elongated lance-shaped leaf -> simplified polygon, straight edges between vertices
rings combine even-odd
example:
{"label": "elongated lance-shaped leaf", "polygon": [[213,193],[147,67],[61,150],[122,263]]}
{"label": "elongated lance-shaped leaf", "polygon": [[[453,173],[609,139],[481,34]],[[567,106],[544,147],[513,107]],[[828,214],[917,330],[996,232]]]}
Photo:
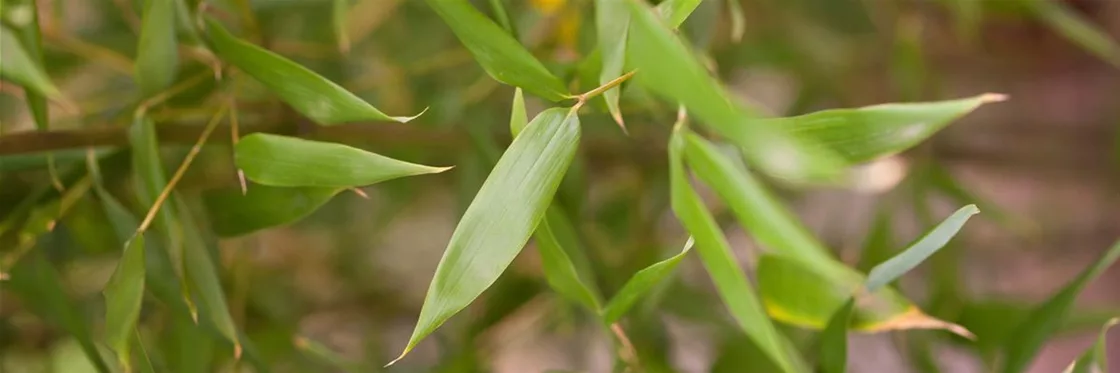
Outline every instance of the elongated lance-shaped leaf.
{"label": "elongated lance-shaped leaf", "polygon": [[243,170],[247,178],[257,183],[271,186],[345,188],[368,185],[401,177],[442,172],[450,168],[424,166],[397,160],[341,144],[315,141],[276,135],[257,133],[242,138],[235,147],[235,161],[238,167]]}
{"label": "elongated lance-shaped leaf", "polygon": [[510,128],[512,137],[516,137],[524,128],[528,123],[528,116],[526,110],[523,94],[521,88],[516,88],[511,107],[510,124]]}
{"label": "elongated lance-shaped leaf", "polygon": [[[129,140],[132,150],[132,168],[134,173],[135,193],[145,211],[149,209],[167,184],[167,179],[164,172],[159,151],[159,146],[153,122],[145,117],[137,117],[129,130]],[[183,268],[183,237],[177,217],[174,211],[175,207],[165,203],[157,213],[154,222],[157,230],[163,238],[162,242],[176,276],[185,281],[180,283],[184,287],[182,290],[185,300],[190,304]]]}
{"label": "elongated lance-shaped leaf", "polygon": [[297,111],[321,125],[331,125],[362,121],[386,121],[407,122],[416,117],[399,117],[389,116],[337,84],[294,62],[253,44],[235,37],[216,21],[207,18],[207,36],[214,50],[222,60],[235,66],[261,83]]}
{"label": "elongated lance-shaped leaf", "polygon": [[684,163],[685,131],[678,125],[670,140],[669,151],[671,199],[672,210],[690,234],[694,237],[701,260],[712,279],[723,301],[738,324],[766,355],[784,371],[789,372],[802,371],[795,357],[784,347],[783,337],[772,323],[738,263],[717,223],[689,182]]}
{"label": "elongated lance-shaped leaf", "polygon": [[[658,13],[665,21],[668,26],[673,29],[677,29],[700,4],[702,0],[666,0],[657,5],[655,9]],[[615,1],[620,3],[622,1]]]}
{"label": "elongated lance-shaped leaf", "polygon": [[511,22],[504,4],[503,5],[503,0],[489,0],[489,4],[496,19],[501,26],[516,39],[516,31]]}
{"label": "elongated lance-shaped leaf", "polygon": [[[39,10],[37,2],[33,0],[16,0],[6,2],[7,10],[1,12],[0,16],[6,16],[10,24],[17,35],[30,58],[40,70],[46,71],[42,55],[42,46],[39,22]],[[42,130],[48,129],[50,123],[46,97],[34,90],[25,91],[28,105],[37,129]],[[0,29],[0,32],[7,32],[10,30]],[[21,14],[26,16],[17,16]]]}
{"label": "elongated lance-shaped leaf", "polygon": [[607,303],[602,312],[603,322],[609,324],[618,321],[639,299],[672,274],[677,266],[693,247],[694,239],[690,236],[680,253],[664,260],[653,264],[635,273],[613,297]]}
{"label": "elongated lance-shaped leaf", "polygon": [[1066,5],[1058,2],[1039,0],[1031,0],[1024,3],[1032,12],[1056,32],[1082,48],[1120,69],[1120,45],[1109,36],[1108,32],[1095,26],[1088,20],[1080,16]]}
{"label": "elongated lance-shaped leaf", "polygon": [[549,221],[559,212],[550,208],[546,213],[546,218],[538,225],[535,235],[538,251],[540,255],[547,282],[550,286],[564,297],[577,303],[596,313],[600,310],[600,301],[598,295],[585,284],[580,277],[573,263],[552,230]]}
{"label": "elongated lance-shaped leaf", "polygon": [[350,47],[350,40],[347,33],[348,25],[348,17],[350,9],[350,0],[332,0],[332,23],[334,34],[339,51],[345,53],[349,51]]}
{"label": "elongated lance-shaped leaf", "polygon": [[59,90],[55,87],[46,73],[25,48],[17,37],[16,31],[5,25],[0,25],[0,78],[4,79],[22,86],[29,91],[47,97],[57,98],[61,96]]}
{"label": "elongated lance-shaped leaf", "polygon": [[838,310],[832,315],[827,325],[820,336],[820,354],[818,360],[819,371],[823,373],[842,373],[846,372],[847,362],[847,336],[848,328],[855,303],[855,298],[851,298]]}
{"label": "elongated lance-shaped leaf", "polygon": [[646,6],[635,0],[627,0],[631,15],[626,64],[639,72],[635,77],[638,83],[655,93],[684,105],[690,113],[699,117],[703,125],[738,145],[752,164],[769,174],[789,179],[802,180],[828,179],[837,176],[844,164],[843,160],[820,145],[814,145],[790,133],[784,127],[760,125],[758,117],[744,106],[734,102],[731,95],[715,80],[694,56],[691,50]]}
{"label": "elongated lance-shaped leaf", "polygon": [[99,373],[109,373],[110,369],[103,359],[92,339],[90,329],[78,307],[69,299],[59,274],[46,259],[42,251],[37,250],[23,257],[4,284],[5,290],[9,290],[19,297],[21,303],[49,322],[56,325],[75,338],[88,359]]}
{"label": "elongated lance-shaped leaf", "polygon": [[545,213],[565,172],[574,156],[580,136],[579,121],[573,110],[553,108],[539,114],[512,143],[495,166],[460,221],[437,268],[429,289],[416,327],[407,345],[398,360],[452,316],[467,306],[495,281],[525,245]]}
{"label": "elongated lance-shaped leaf", "polygon": [[[625,67],[626,49],[626,44],[630,20],[630,12],[625,2],[617,0],[595,0],[595,18],[597,38],[602,64],[599,77],[599,83],[604,84],[621,76]],[[619,105],[620,87],[614,87],[602,93],[612,118],[620,125],[624,124]]]}
{"label": "elongated lance-shaped leaf", "polygon": [[1034,358],[1041,347],[1059,327],[1072,307],[1077,296],[1088,283],[1096,278],[1115,262],[1120,256],[1120,241],[1116,241],[1103,255],[1060,291],[1037,308],[1019,325],[1008,340],[1005,348],[1003,373],[1016,373],[1025,371]]}
{"label": "elongated lance-shaped leaf", "polygon": [[211,256],[209,247],[210,243],[205,238],[183,199],[176,193],[172,194],[170,202],[174,204],[179,215],[184,235],[184,258],[185,272],[198,305],[200,315],[214,324],[219,333],[234,345],[234,355],[236,359],[240,359],[242,350],[239,333],[228,308],[215,261]]}
{"label": "elongated lance-shaped leaf", "polygon": [[263,185],[252,185],[244,195],[239,188],[226,188],[205,192],[203,198],[210,224],[216,234],[222,237],[230,237],[244,235],[263,229],[293,223],[315,211],[343,189],[339,188],[305,187],[275,187]]}
{"label": "elongated lance-shaped leaf", "polygon": [[972,215],[979,213],[979,209],[974,205],[968,205],[959,209],[936,227],[928,232],[920,239],[900,253],[875,267],[870,271],[867,279],[866,288],[873,292],[898,278],[915,267],[944,246],[955,236]]}
{"label": "elongated lance-shaped leaf", "polygon": [[127,371],[131,371],[131,343],[140,314],[144,291],[145,268],[144,243],[143,234],[138,234],[127,242],[117,267],[106,286],[104,290],[106,308],[105,325],[105,338],[107,343],[116,353],[122,367]]}
{"label": "elongated lance-shaped leaf", "polygon": [[1120,322],[1120,318],[1113,318],[1106,323],[1102,328],[1096,342],[1088,349],[1063,372],[1066,373],[1105,373],[1109,371],[1107,367],[1107,352],[1106,348],[1107,336],[1108,330]]}
{"label": "elongated lance-shaped leaf", "polygon": [[457,37],[470,52],[485,71],[497,81],[520,88],[551,101],[559,101],[570,97],[562,81],[551,73],[527,50],[508,33],[472,6],[470,2],[459,0],[428,0],[427,2],[452,30]]}
{"label": "elongated lance-shaped leaf", "polygon": [[906,150],[928,138],[954,120],[987,103],[1003,101],[1007,96],[997,94],[983,94],[974,97],[954,100],[920,103],[897,103],[876,105],[858,108],[826,110],[799,116],[768,119],[761,121],[767,125],[779,127],[813,140],[817,143],[840,155],[850,163],[860,163]]}
{"label": "elongated lance-shaped leaf", "polygon": [[178,67],[178,45],[176,35],[176,9],[175,0],[147,0],[143,10],[141,27],[137,49],[135,68],[135,78],[140,90],[142,97],[149,97],[169,87],[174,81]]}

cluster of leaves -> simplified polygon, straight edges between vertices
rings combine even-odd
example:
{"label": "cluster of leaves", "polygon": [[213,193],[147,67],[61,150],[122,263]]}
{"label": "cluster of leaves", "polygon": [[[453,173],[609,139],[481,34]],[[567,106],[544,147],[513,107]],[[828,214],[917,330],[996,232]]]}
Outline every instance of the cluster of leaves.
{"label": "cluster of leaves", "polygon": [[[973,339],[967,328],[926,314],[890,284],[947,245],[978,208],[941,173],[943,190],[965,205],[896,255],[885,254],[856,269],[838,260],[761,181],[764,176],[791,185],[842,184],[851,166],[904,152],[983,104],[1004,100],[998,93],[937,102],[874,105],[774,118],[731,94],[677,31],[701,1],[667,0],[653,7],[639,0],[595,0],[597,87],[578,94],[521,44],[502,1],[492,1],[493,19],[465,0],[427,0],[429,5],[492,80],[516,87],[509,122],[512,144],[493,155],[493,165],[460,219],[436,269],[411,336],[398,361],[492,286],[533,238],[548,286],[563,298],[582,307],[615,342],[618,370],[657,370],[631,342],[624,323],[633,306],[666,281],[694,248],[732,319],[766,362],[782,372],[845,371],[848,330],[875,332],[914,329],[943,329]],[[188,0],[147,0],[142,7],[133,73],[139,96],[131,105],[127,147],[100,153],[89,150],[60,175],[49,154],[52,182],[29,194],[7,214],[0,231],[19,238],[1,264],[6,287],[28,307],[75,338],[98,371],[166,371],[170,357],[149,351],[140,322],[148,296],[167,309],[182,329],[202,328],[224,341],[234,362],[245,358],[261,372],[271,369],[231,315],[216,258],[216,241],[298,221],[342,192],[394,179],[443,172],[449,169],[411,163],[341,144],[266,133],[238,136],[238,83],[251,79],[316,126],[329,126],[353,122],[407,122],[419,116],[391,116],[335,82],[287,58],[231,33],[220,20]],[[680,253],[635,272],[613,295],[605,297],[583,256],[559,190],[581,145],[581,117],[600,103],[625,131],[622,93],[650,94],[679,108],[667,146],[669,205],[689,236]],[[92,189],[122,249],[119,262],[104,289],[103,328],[95,333],[68,297],[45,251],[34,250],[40,237],[86,192]],[[35,1],[5,1],[1,78],[21,86],[40,130],[48,130],[47,100],[68,101],[44,71]],[[1014,326],[992,355],[1004,372],[1021,372],[1063,321],[1079,291],[1120,256],[1120,242],[1073,282]],[[169,179],[161,159],[161,143],[151,111],[210,75],[214,77],[217,109]],[[234,163],[242,185],[188,196],[176,187],[221,122],[230,122]],[[753,266],[756,282],[748,281],[715,217],[699,196],[697,183],[710,188],[764,251]],[[1101,56],[1117,56],[1116,50],[1050,2],[1035,1],[1032,9]],[[123,157],[130,161],[133,201],[123,202],[106,187],[99,168]],[[316,342],[300,338],[294,344],[304,352],[345,369],[358,369]],[[811,352],[802,351],[778,323],[822,331]],[[1102,341],[1070,366],[1075,371],[1103,370]],[[208,64],[200,75],[181,79],[180,59],[184,50]],[[555,104],[529,119],[522,91]],[[335,1],[336,28],[344,31],[347,1]],[[209,336],[186,330],[183,342]],[[98,346],[108,346],[114,358],[106,359]]]}

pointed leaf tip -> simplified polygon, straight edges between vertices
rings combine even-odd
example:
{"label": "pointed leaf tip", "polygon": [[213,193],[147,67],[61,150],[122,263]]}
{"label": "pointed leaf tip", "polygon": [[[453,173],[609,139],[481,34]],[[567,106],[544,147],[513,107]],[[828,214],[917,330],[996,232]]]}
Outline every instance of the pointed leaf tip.
{"label": "pointed leaf tip", "polygon": [[394,121],[401,123],[406,123],[411,121],[421,116],[427,112],[431,107],[426,107],[420,112],[412,116],[391,116],[390,118]]}
{"label": "pointed leaf tip", "polygon": [[979,96],[979,101],[982,103],[994,103],[1006,101],[1010,98],[1009,95],[1000,93],[984,93]]}

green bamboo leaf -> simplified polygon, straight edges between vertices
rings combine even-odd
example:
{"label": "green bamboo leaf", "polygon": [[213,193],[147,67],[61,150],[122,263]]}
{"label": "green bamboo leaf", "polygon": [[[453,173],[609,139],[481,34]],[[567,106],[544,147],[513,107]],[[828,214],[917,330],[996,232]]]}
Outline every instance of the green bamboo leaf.
{"label": "green bamboo leaf", "polygon": [[106,286],[104,292],[106,309],[105,324],[105,341],[115,351],[122,366],[127,371],[131,371],[131,343],[140,314],[144,291],[145,266],[144,245],[143,234],[138,234],[127,242],[117,267]]}
{"label": "green bamboo leaf", "polygon": [[979,209],[974,205],[966,205],[955,212],[936,227],[926,233],[923,237],[895,256],[873,268],[868,275],[866,286],[868,290],[874,292],[911,270],[947,244],[959,231],[971,216],[979,213]]}
{"label": "green bamboo leaf", "polygon": [[350,51],[350,41],[347,33],[348,25],[348,16],[350,9],[350,0],[332,0],[332,22],[334,34],[339,50],[344,53]]}
{"label": "green bamboo leaf", "polygon": [[700,4],[702,0],[666,0],[657,5],[655,9],[668,26],[673,29],[677,29]]}
{"label": "green bamboo leaf", "polygon": [[[154,204],[156,199],[167,184],[167,179],[164,172],[160,155],[158,140],[153,122],[145,117],[137,117],[129,130],[129,140],[132,150],[132,167],[134,174],[135,194],[145,212]],[[169,259],[176,277],[184,280],[183,237],[175,210],[175,206],[164,204],[157,213],[153,224],[163,239],[161,241]],[[186,300],[187,292],[184,287],[183,294]]]}
{"label": "green bamboo leaf", "polygon": [[328,347],[316,341],[301,337],[296,337],[293,342],[296,348],[308,356],[316,360],[345,372],[369,372],[376,371],[376,368],[364,363],[353,361],[332,350]]}
{"label": "green bamboo leaf", "polygon": [[819,371],[823,373],[842,373],[846,372],[847,362],[847,334],[849,324],[855,303],[855,298],[850,298],[841,308],[832,315],[820,338],[820,355],[818,361]]}
{"label": "green bamboo leaf", "polygon": [[369,185],[402,177],[443,172],[451,168],[432,167],[405,162],[337,143],[321,142],[269,134],[257,133],[242,138],[235,147],[235,162],[249,180],[269,186],[345,188]]}
{"label": "green bamboo leaf", "polygon": [[1111,39],[1107,31],[1101,29],[1094,25],[1088,20],[1080,16],[1066,5],[1060,2],[1041,0],[1031,0],[1023,3],[1032,12],[1056,32],[1082,48],[1114,66],[1120,68],[1120,45]]}
{"label": "green bamboo leaf", "polygon": [[[42,55],[42,47],[39,22],[39,10],[37,2],[32,0],[16,0],[6,2],[7,10],[0,12],[5,17],[20,40],[31,60],[41,69],[45,71]],[[37,129],[42,130],[48,129],[50,121],[46,98],[34,90],[29,90],[25,92],[28,105]],[[7,32],[7,30],[0,29],[0,32]],[[1,66],[7,61],[0,61]]]}
{"label": "green bamboo leaf", "polygon": [[135,65],[135,78],[143,97],[149,97],[164,90],[174,82],[178,66],[178,52],[177,48],[175,4],[173,0],[146,0],[143,12]]}
{"label": "green bamboo leaf", "polygon": [[735,43],[740,42],[746,31],[745,26],[745,17],[740,0],[726,0],[728,5],[731,28],[731,38]]}
{"label": "green bamboo leaf", "polygon": [[685,148],[684,130],[678,127],[670,140],[669,150],[671,199],[672,210],[690,234],[694,237],[701,260],[712,279],[723,301],[738,324],[766,355],[784,371],[789,372],[804,371],[798,367],[805,365],[795,363],[796,356],[792,356],[784,347],[783,337],[772,323],[758,298],[741,269],[716,221],[708,211],[699,196],[689,183],[683,159]]}
{"label": "green bamboo leaf", "polygon": [[983,104],[1004,101],[1006,96],[998,94],[983,94],[974,97],[954,100],[920,103],[897,103],[876,105],[858,108],[825,110],[795,117],[775,118],[762,120],[767,125],[779,127],[814,140],[819,144],[842,156],[850,163],[860,163],[903,151],[923,141],[956,119],[974,110]]}
{"label": "green bamboo leaf", "polygon": [[187,205],[177,193],[173,193],[169,205],[173,204],[179,215],[179,219],[184,237],[184,248],[183,253],[184,267],[192,292],[199,308],[200,316],[210,321],[221,335],[233,344],[235,358],[240,360],[242,349],[239,333],[228,308],[215,261],[211,256],[210,243],[205,240],[203,233],[192,216]]}
{"label": "green bamboo leaf", "polygon": [[365,121],[388,121],[407,122],[417,117],[393,117],[385,114],[365,101],[335,83],[296,63],[267,50],[233,36],[219,23],[211,19],[207,19],[207,36],[218,56],[263,84],[272,92],[299,112],[321,125],[332,125],[350,122]]}
{"label": "green bamboo leaf", "polygon": [[[621,76],[625,67],[626,49],[626,43],[630,20],[629,10],[623,1],[615,0],[595,0],[595,18],[597,37],[602,64],[599,76],[599,83],[604,84]],[[620,87],[614,87],[602,93],[612,118],[620,125],[625,125],[619,106],[619,99]]]}
{"label": "green bamboo leaf", "polygon": [[225,188],[206,192],[203,196],[203,200],[211,226],[217,235],[224,237],[233,237],[247,234],[263,229],[293,223],[312,213],[342,190],[341,188],[290,187],[275,187],[263,185],[252,185],[244,195],[239,188]]}
{"label": "green bamboo leaf", "polygon": [[5,289],[11,291],[18,296],[22,303],[36,314],[70,334],[79,344],[83,352],[99,373],[109,373],[110,371],[92,339],[89,326],[78,308],[68,297],[67,292],[58,273],[47,260],[43,251],[34,251],[23,257],[13,270],[8,280],[4,283]]}
{"label": "green bamboo leaf", "polygon": [[539,114],[513,142],[495,166],[460,221],[437,268],[429,289],[416,327],[398,361],[444,322],[469,304],[495,281],[527,242],[546,211],[565,172],[573,159],[580,135],[579,118],[569,109],[553,108]]}
{"label": "green bamboo leaf", "polygon": [[1105,373],[1109,371],[1107,367],[1107,352],[1106,348],[1107,334],[1110,328],[1120,323],[1120,318],[1113,318],[1102,327],[1096,342],[1093,346],[1088,349],[1063,372],[1068,373]]}
{"label": "green bamboo leaf", "polygon": [[57,98],[61,97],[60,91],[55,87],[46,73],[25,48],[17,37],[17,32],[5,25],[0,25],[0,78],[22,86],[29,91],[46,97]]}
{"label": "green bamboo leaf", "polygon": [[499,23],[510,35],[516,37],[516,33],[511,22],[502,0],[489,0],[490,7]]}
{"label": "green bamboo leaf", "polygon": [[541,221],[536,230],[535,235],[538,249],[547,281],[552,288],[566,298],[584,306],[589,310],[596,313],[600,311],[600,301],[598,295],[587,286],[581,279],[572,261],[553,232],[549,221],[555,219],[553,215],[560,214],[557,210],[549,208],[546,213],[546,217]]}
{"label": "green bamboo leaf", "polygon": [[617,321],[642,297],[671,274],[691,249],[695,240],[690,236],[680,253],[662,261],[653,264],[635,273],[609,301],[602,311],[602,318],[605,323],[610,324]]}
{"label": "green bamboo leaf", "polygon": [[511,110],[510,121],[510,128],[512,137],[516,137],[524,128],[529,123],[522,91],[520,87],[516,88]]}
{"label": "green bamboo leaf", "polygon": [[1065,319],[1077,296],[1086,285],[1097,277],[1113,264],[1120,256],[1120,240],[1106,251],[1103,255],[1060,291],[1037,308],[1021,323],[1011,335],[1005,347],[1003,373],[1016,373],[1024,371],[1033,360],[1039,350]]}
{"label": "green bamboo leaf", "polygon": [[787,132],[784,127],[760,125],[757,116],[742,105],[735,103],[728,92],[716,81],[693,55],[692,51],[661,21],[645,6],[634,0],[629,0],[631,19],[626,59],[627,66],[640,71],[635,77],[639,84],[659,95],[680,103],[701,119],[701,124],[738,145],[751,163],[769,174],[789,179],[801,180],[828,179],[838,175],[844,162],[821,146],[812,144]]}
{"label": "green bamboo leaf", "polygon": [[552,101],[560,101],[570,97],[562,81],[546,69],[536,58],[508,33],[472,6],[470,2],[459,0],[428,0],[427,2],[444,21],[487,73],[497,81],[513,86],[522,88],[529,92]]}
{"label": "green bamboo leaf", "polygon": [[138,353],[138,359],[140,360],[139,369],[139,373],[156,373],[148,353],[143,341],[138,330],[134,328],[133,333],[134,343],[132,343]]}

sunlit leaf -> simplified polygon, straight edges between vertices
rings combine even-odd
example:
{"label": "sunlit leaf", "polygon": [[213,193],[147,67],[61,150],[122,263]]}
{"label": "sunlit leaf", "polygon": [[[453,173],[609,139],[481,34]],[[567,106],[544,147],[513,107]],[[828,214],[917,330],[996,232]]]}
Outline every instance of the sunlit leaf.
{"label": "sunlit leaf", "polygon": [[[595,15],[596,33],[602,64],[599,76],[599,83],[604,84],[621,76],[625,65],[626,51],[626,42],[628,34],[630,14],[625,1],[613,0],[595,0]],[[605,91],[602,95],[613,118],[620,126],[624,123],[619,106],[619,100],[620,88],[616,87]]]}
{"label": "sunlit leaf", "polygon": [[574,155],[580,137],[579,120],[569,109],[553,108],[543,112],[535,118],[521,134],[517,136],[493,169],[458,224],[431,283],[415,329],[407,345],[398,360],[452,316],[467,306],[495,281],[525,245],[550,204],[560,182]]}
{"label": "sunlit leaf", "polygon": [[344,188],[368,185],[401,177],[442,172],[450,168],[431,167],[401,161],[341,144],[315,141],[276,135],[257,133],[242,138],[237,144],[235,150],[235,162],[250,180],[265,185],[295,187],[300,186],[338,188]]}
{"label": "sunlit leaf", "polygon": [[670,140],[670,170],[671,204],[674,213],[694,239],[701,260],[716,286],[721,298],[740,327],[783,371],[790,372],[802,371],[794,356],[784,349],[783,337],[774,326],[738,263],[717,223],[689,182],[684,163],[685,130],[677,128]]}
{"label": "sunlit leaf", "polygon": [[1092,24],[1092,22],[1079,15],[1067,5],[1061,2],[1042,0],[1030,0],[1023,2],[1035,15],[1061,35],[1082,48],[1116,67],[1120,68],[1120,44],[1111,38],[1108,32]]}
{"label": "sunlit leaf", "polygon": [[175,12],[176,8],[174,0],[147,0],[143,9],[142,22],[136,54],[135,70],[135,78],[142,96],[149,97],[167,88],[174,82],[178,65],[178,45],[176,35]]}
{"label": "sunlit leaf", "polygon": [[388,121],[407,122],[416,117],[391,117],[335,83],[296,63],[267,50],[235,37],[216,21],[207,19],[207,33],[214,50],[222,60],[231,64],[263,84],[271,91],[297,111],[321,125],[330,125],[362,121]]}
{"label": "sunlit leaf", "polygon": [[472,6],[470,2],[459,0],[428,0],[427,2],[444,21],[487,73],[497,81],[517,87],[549,100],[559,101],[570,97],[562,81],[546,69],[536,58],[508,33]]}
{"label": "sunlit leaf", "polygon": [[275,187],[263,185],[251,185],[243,195],[239,188],[225,188],[206,192],[203,197],[211,226],[219,236],[230,237],[248,234],[263,229],[292,223],[312,213],[343,189],[340,188],[294,187]]}
{"label": "sunlit leaf", "polygon": [[752,164],[773,175],[796,180],[834,179],[844,162],[819,145],[812,145],[789,133],[783,126],[761,125],[756,114],[734,101],[729,93],[708,72],[694,56],[690,49],[647,7],[634,0],[629,0],[631,23],[626,59],[627,66],[640,72],[634,77],[640,84],[655,93],[684,105],[690,114],[696,114],[708,128],[738,145]]}
{"label": "sunlit leaf", "polygon": [[[701,2],[701,0],[667,0],[658,4],[655,9],[665,21],[670,28],[675,29],[679,27],[697,7]],[[621,1],[616,1],[620,3]]]}
{"label": "sunlit leaf", "polygon": [[0,78],[18,84],[35,93],[49,97],[60,97],[60,92],[53,84],[49,77],[39,64],[36,64],[33,58],[18,39],[16,31],[5,25],[0,25]]}
{"label": "sunlit leaf", "polygon": [[1113,318],[1106,323],[1102,328],[1095,344],[1087,350],[1064,371],[1066,373],[1105,373],[1109,371],[1107,367],[1108,354],[1106,349],[1107,335],[1108,330],[1120,322],[1120,318]]}
{"label": "sunlit leaf", "polygon": [[1025,371],[1033,360],[1044,343],[1055,331],[1063,321],[1071,308],[1077,296],[1087,284],[1096,278],[1114,263],[1120,256],[1120,240],[1109,248],[1101,257],[1090,265],[1077,277],[1044,303],[1032,311],[1016,329],[1008,340],[1005,348],[1003,373],[1016,373]]}
{"label": "sunlit leaf", "polygon": [[[45,66],[43,62],[41,37],[40,33],[39,16],[40,10],[37,2],[32,0],[16,0],[5,3],[9,10],[2,12],[8,19],[11,29],[0,29],[0,32],[14,31],[31,60],[41,69],[45,71]],[[38,130],[45,130],[49,127],[50,121],[46,98],[35,90],[26,90],[26,99],[33,119]],[[26,11],[26,17],[12,16],[16,13]],[[8,63],[0,56],[0,66]],[[25,18],[25,22],[21,22],[15,18]],[[0,50],[0,54],[6,53]],[[5,69],[1,66],[0,70]]]}
{"label": "sunlit leaf", "polygon": [[912,269],[943,247],[955,236],[972,215],[979,213],[979,209],[974,205],[968,205],[959,209],[937,226],[926,233],[923,237],[895,256],[873,268],[868,275],[866,286],[868,290],[873,292],[881,288]]}
{"label": "sunlit leaf", "polygon": [[831,316],[829,321],[822,333],[820,339],[820,354],[818,357],[818,365],[821,373],[842,373],[846,372],[847,362],[847,335],[848,327],[856,299],[851,297],[844,305]]}
{"label": "sunlit leaf", "polygon": [[121,364],[127,371],[131,364],[131,343],[140,314],[144,291],[145,266],[144,245],[143,234],[135,236],[127,242],[116,269],[105,287],[104,292],[106,308],[105,321],[105,341],[116,353]]}
{"label": "sunlit leaf", "polygon": [[694,239],[690,237],[680,253],[664,260],[653,264],[635,273],[609,301],[602,311],[602,318],[605,323],[613,323],[619,320],[639,299],[672,274],[679,263],[693,247]]}
{"label": "sunlit leaf", "polygon": [[799,116],[762,120],[767,125],[779,127],[814,140],[819,144],[842,156],[850,163],[860,163],[903,151],[923,141],[956,119],[974,110],[983,104],[1002,101],[1006,97],[999,94],[985,94],[969,98],[945,101],[921,103],[897,103],[876,105],[851,109],[837,109],[821,111]]}

